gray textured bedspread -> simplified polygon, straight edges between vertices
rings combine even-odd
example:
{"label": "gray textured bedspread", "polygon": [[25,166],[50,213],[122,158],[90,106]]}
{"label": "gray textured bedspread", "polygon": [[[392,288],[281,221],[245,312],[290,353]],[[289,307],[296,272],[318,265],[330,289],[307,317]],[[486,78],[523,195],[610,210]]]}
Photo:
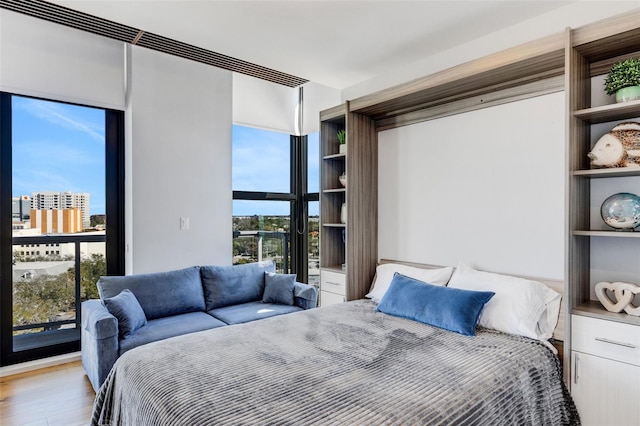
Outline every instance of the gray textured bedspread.
{"label": "gray textured bedspread", "polygon": [[412,321],[375,312],[375,305],[368,301],[356,301],[182,336],[142,346],[126,353],[119,359],[96,397],[92,425],[293,425],[316,424],[351,425],[404,424],[553,425],[580,424],[577,411],[563,383],[558,360],[547,347],[537,341],[480,329],[476,337],[467,337]]}

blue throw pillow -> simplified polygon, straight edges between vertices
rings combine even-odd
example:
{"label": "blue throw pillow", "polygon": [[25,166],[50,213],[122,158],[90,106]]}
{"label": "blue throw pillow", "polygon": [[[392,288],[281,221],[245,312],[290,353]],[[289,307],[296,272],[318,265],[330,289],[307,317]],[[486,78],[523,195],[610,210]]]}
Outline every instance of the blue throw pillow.
{"label": "blue throw pillow", "polygon": [[104,303],[109,312],[118,319],[118,329],[121,338],[125,338],[135,333],[135,331],[147,324],[146,316],[135,295],[128,289],[124,289],[117,295],[110,298],[104,299]]}
{"label": "blue throw pillow", "polygon": [[469,336],[474,336],[477,323],[484,306],[493,296],[494,292],[464,290],[433,285],[429,284],[395,273],[389,288],[376,309],[384,313],[417,321]]}
{"label": "blue throw pillow", "polygon": [[271,303],[287,305],[294,305],[294,292],[296,276],[295,274],[278,274],[270,272],[265,272],[265,288],[262,301],[264,303]]}

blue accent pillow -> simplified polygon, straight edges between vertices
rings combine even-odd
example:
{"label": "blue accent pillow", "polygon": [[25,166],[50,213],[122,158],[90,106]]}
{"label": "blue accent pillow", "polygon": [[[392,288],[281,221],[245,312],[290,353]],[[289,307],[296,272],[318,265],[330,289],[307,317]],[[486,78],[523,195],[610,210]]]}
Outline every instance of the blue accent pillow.
{"label": "blue accent pillow", "polygon": [[104,303],[107,309],[118,321],[118,327],[120,338],[126,338],[133,334],[142,327],[147,324],[147,320],[145,314],[136,297],[129,289],[124,289],[117,295],[110,298],[104,299]]}
{"label": "blue accent pillow", "polygon": [[295,274],[278,274],[270,272],[265,272],[265,288],[262,301],[264,303],[270,303],[288,305],[294,305],[294,292],[296,276]]}
{"label": "blue accent pillow", "polygon": [[395,273],[394,277],[387,292],[375,310],[388,314],[413,320],[469,336],[474,336],[479,317],[486,303],[494,296],[495,292],[464,290],[433,285]]}

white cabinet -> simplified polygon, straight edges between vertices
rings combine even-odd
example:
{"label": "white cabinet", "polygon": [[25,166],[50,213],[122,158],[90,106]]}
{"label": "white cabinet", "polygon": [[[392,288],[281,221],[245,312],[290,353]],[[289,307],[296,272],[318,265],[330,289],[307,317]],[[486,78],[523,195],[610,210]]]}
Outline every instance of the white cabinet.
{"label": "white cabinet", "polygon": [[640,327],[633,325],[574,315],[572,315],[572,351],[571,392],[580,414],[583,425],[611,426],[640,425]]}
{"label": "white cabinet", "polygon": [[344,273],[334,272],[325,270],[321,270],[320,279],[320,306],[322,307],[338,303],[343,303],[346,299],[346,278]]}
{"label": "white cabinet", "polygon": [[320,298],[320,307],[324,307],[335,304],[342,303],[345,301],[345,296],[325,291],[321,291]]}

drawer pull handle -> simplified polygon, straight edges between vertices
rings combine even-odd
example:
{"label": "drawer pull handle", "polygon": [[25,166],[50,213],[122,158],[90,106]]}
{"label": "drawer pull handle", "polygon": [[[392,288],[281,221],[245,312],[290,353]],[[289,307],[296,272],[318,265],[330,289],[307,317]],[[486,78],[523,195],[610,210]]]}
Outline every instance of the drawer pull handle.
{"label": "drawer pull handle", "polygon": [[326,284],[337,285],[335,286],[340,286],[341,284],[337,282],[327,281],[325,281]]}
{"label": "drawer pull handle", "polygon": [[636,349],[636,345],[630,344],[631,343],[620,342],[612,340],[606,338],[596,337],[595,340],[598,341],[602,342],[621,346],[633,349]]}

